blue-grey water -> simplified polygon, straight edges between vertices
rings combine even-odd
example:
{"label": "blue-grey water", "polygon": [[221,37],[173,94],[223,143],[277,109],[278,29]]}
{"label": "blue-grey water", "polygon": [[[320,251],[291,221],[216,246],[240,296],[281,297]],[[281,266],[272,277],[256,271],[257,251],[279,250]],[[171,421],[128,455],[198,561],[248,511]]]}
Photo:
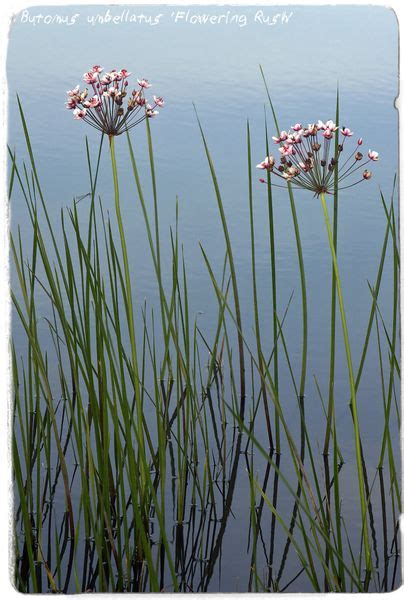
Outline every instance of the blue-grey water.
{"label": "blue-grey water", "polygon": [[[93,152],[97,152],[98,133],[74,119],[64,106],[65,91],[82,82],[82,74],[94,64],[133,71],[132,77],[146,77],[154,84],[150,91],[164,97],[166,105],[151,123],[157,171],[161,238],[169,279],[169,229],[175,219],[176,197],[180,207],[179,228],[186,258],[191,311],[204,331],[212,336],[216,325],[217,304],[198,243],[203,245],[218,273],[224,257],[223,237],[216,202],[194,110],[195,103],[216,167],[232,241],[239,282],[244,330],[252,340],[253,326],[246,148],[246,121],[251,127],[253,165],[265,157],[264,106],[267,100],[259,66],[266,73],[281,130],[292,124],[334,118],[337,84],[340,92],[341,122],[364,139],[364,150],[377,149],[381,160],[373,166],[373,180],[341,193],[339,215],[339,258],[354,366],[358,365],[372,299],[367,282],[374,283],[386,224],[379,189],[389,200],[397,167],[398,116],[393,102],[398,94],[398,29],[394,11],[380,7],[177,7],[173,6],[81,7],[34,7],[16,16],[10,32],[7,69],[9,92],[9,143],[19,159],[27,156],[16,101],[17,92],[23,105],[50,216],[57,221],[61,207],[71,206],[73,197],[89,192],[84,140],[87,135]],[[328,382],[331,263],[321,207],[309,192],[296,192],[296,203],[307,278],[309,325],[306,405],[314,448],[323,444],[324,422],[314,376],[325,393]],[[284,327],[291,360],[298,374],[301,348],[301,319],[299,273],[288,195],[279,189],[274,196],[278,305],[283,312],[292,292],[294,296]],[[156,304],[157,294],[142,216],[129,166],[125,136],[116,140],[125,226],[127,230],[137,300]],[[249,565],[246,547],[249,482],[241,480],[233,511],[237,515],[224,538],[221,573],[215,575],[210,591],[245,591]],[[376,343],[369,348],[359,396],[361,425],[366,441],[368,467],[374,475],[381,441],[380,423],[383,413]],[[271,299],[266,196],[257,171],[253,184],[256,231],[256,262],[264,348],[270,348]],[[345,506],[357,499],[357,488],[349,484],[355,466],[352,423],[347,401],[348,388],[342,339],[339,335],[336,365],[336,408],[345,462],[343,496]],[[388,252],[379,305],[388,327],[392,312],[392,259]],[[150,196],[146,137],[143,125],[132,134],[142,179]],[[20,227],[24,239],[31,231],[24,201],[16,194],[11,203],[12,229]],[[99,187],[105,208],[113,209],[112,186],[108,153],[103,154]],[[223,15],[222,24],[194,24],[192,15],[208,14]],[[20,325],[14,318],[13,333],[17,351],[23,352],[25,341]],[[293,400],[284,406],[286,419],[298,426],[296,404]],[[133,14],[149,16],[147,22],[127,22]],[[299,579],[292,589],[304,591],[308,583]],[[63,24],[38,15],[67,17]],[[289,379],[286,364],[281,368],[281,378]],[[275,133],[272,117],[268,111],[270,134]],[[291,562],[291,578],[299,562]]]}

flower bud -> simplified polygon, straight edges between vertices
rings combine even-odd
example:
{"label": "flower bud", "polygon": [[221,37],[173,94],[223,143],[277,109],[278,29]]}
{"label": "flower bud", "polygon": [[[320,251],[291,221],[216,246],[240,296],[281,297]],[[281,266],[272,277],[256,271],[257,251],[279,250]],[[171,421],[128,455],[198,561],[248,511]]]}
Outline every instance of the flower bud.
{"label": "flower bud", "polygon": [[368,180],[372,177],[372,172],[367,170],[366,169],[363,173],[363,179]]}

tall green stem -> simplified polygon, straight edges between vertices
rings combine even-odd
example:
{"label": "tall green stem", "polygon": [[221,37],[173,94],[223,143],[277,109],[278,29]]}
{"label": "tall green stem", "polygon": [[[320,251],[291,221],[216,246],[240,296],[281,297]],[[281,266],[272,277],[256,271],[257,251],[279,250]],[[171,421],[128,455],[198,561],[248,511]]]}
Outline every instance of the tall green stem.
{"label": "tall green stem", "polygon": [[353,420],[358,481],[361,509],[366,568],[367,574],[371,571],[372,564],[367,523],[367,502],[364,481],[364,477],[361,452],[361,446],[358,414],[357,409],[355,379],[353,370],[349,338],[344,306],[338,265],[336,253],[333,241],[333,234],[324,193],[321,193],[320,196],[327,232],[330,250],[332,257],[334,273],[342,326],[349,379],[352,413]]}
{"label": "tall green stem", "polygon": [[[335,337],[336,315],[336,289],[335,272],[333,268],[332,273],[331,306],[330,337],[330,354],[329,377],[328,405],[326,431],[323,452],[324,455],[328,454],[334,408],[334,386],[335,364]],[[337,253],[338,223],[338,162],[336,162],[334,172],[334,191],[333,214],[333,243],[336,255]],[[337,128],[335,136],[335,143],[334,156],[338,157],[339,131]],[[337,89],[336,119],[335,122],[338,127],[339,124],[339,92]]]}
{"label": "tall green stem", "polygon": [[[130,341],[133,375],[133,380],[137,418],[139,453],[141,457],[144,458],[144,447],[143,416],[139,378],[139,372],[136,342],[131,280],[130,275],[125,234],[123,224],[120,205],[120,200],[119,185],[115,152],[114,136],[110,136],[109,140],[114,189],[115,207],[119,231],[124,269],[125,286],[124,295]],[[141,469],[143,464],[142,458],[139,463]],[[143,486],[139,486],[142,494]]]}

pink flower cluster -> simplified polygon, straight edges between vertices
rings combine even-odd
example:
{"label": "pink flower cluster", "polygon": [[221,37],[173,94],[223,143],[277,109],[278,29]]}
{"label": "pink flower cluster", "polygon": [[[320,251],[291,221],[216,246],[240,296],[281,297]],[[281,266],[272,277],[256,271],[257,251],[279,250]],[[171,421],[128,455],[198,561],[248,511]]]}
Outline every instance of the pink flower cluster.
{"label": "pink flower cluster", "polygon": [[153,103],[149,103],[145,96],[144,91],[152,86],[147,79],[142,78],[137,80],[138,87],[128,94],[127,89],[129,85],[128,79],[131,73],[124,69],[106,72],[98,65],[94,65],[92,69],[83,75],[83,80],[91,89],[90,94],[87,87],[82,91],[78,84],[74,89],[67,91],[67,97],[66,108],[73,111],[73,117],[78,120],[83,120],[98,130],[110,136],[115,136],[131,129],[147,118],[155,117],[159,113],[155,108],[164,106],[164,101],[161,97],[153,96]]}
{"label": "pink flower cluster", "polygon": [[[278,176],[288,183],[314,192],[317,196],[321,193],[333,193],[335,182],[335,173],[338,166],[338,189],[345,189],[371,178],[372,174],[368,169],[363,170],[361,178],[357,181],[351,182],[346,180],[368,163],[379,160],[379,156],[376,151],[370,150],[364,163],[362,162],[363,154],[358,150],[363,143],[362,137],[358,139],[356,146],[344,162],[341,158],[346,140],[353,136],[353,132],[347,127],[340,128],[331,120],[324,122],[320,120],[304,127],[299,123],[294,124],[289,131],[281,131],[278,135],[272,137],[281,155],[278,166],[274,156],[269,156],[263,161],[257,165],[258,169],[266,170]],[[335,138],[338,130],[338,144],[335,143]],[[348,183],[340,188],[341,182]],[[259,180],[264,183],[264,179]]]}

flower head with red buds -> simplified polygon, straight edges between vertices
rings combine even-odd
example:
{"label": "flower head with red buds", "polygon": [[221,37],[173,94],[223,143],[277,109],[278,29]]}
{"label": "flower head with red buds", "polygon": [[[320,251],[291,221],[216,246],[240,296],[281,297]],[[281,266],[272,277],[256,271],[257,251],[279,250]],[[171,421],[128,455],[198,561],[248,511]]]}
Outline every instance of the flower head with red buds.
{"label": "flower head with red buds", "polygon": [[[266,170],[289,184],[314,192],[315,196],[326,193],[330,194],[334,193],[336,182],[339,189],[346,189],[371,178],[372,173],[365,168],[360,179],[352,181],[357,171],[369,162],[379,160],[379,154],[373,150],[369,150],[368,159],[362,162],[363,154],[357,150],[362,144],[362,138],[358,139],[356,147],[348,153],[347,159],[343,161],[343,154],[347,141],[354,133],[345,126],[341,129],[331,120],[326,121],[318,120],[316,124],[311,123],[304,127],[299,123],[291,127],[291,132],[282,131],[272,138],[276,144],[281,155],[280,161],[277,166],[274,156],[269,156],[257,165],[257,169]],[[338,140],[338,133],[342,135],[342,141]],[[271,180],[271,185],[275,185]]]}
{"label": "flower head with red buds", "polygon": [[156,108],[164,106],[164,100],[158,96],[153,96],[154,102],[149,104],[144,94],[144,90],[150,87],[150,83],[144,78],[138,80],[138,87],[129,95],[125,106],[125,99],[128,95],[127,88],[129,84],[128,79],[131,74],[127,69],[114,69],[109,72],[103,72],[102,66],[96,65],[83,75],[84,82],[90,86],[90,96],[88,88],[81,91],[79,85],[72,89],[67,91],[66,109],[73,110],[73,117],[77,120],[83,120],[96,129],[110,136],[116,136],[128,131],[145,119],[154,117],[158,115]]}

